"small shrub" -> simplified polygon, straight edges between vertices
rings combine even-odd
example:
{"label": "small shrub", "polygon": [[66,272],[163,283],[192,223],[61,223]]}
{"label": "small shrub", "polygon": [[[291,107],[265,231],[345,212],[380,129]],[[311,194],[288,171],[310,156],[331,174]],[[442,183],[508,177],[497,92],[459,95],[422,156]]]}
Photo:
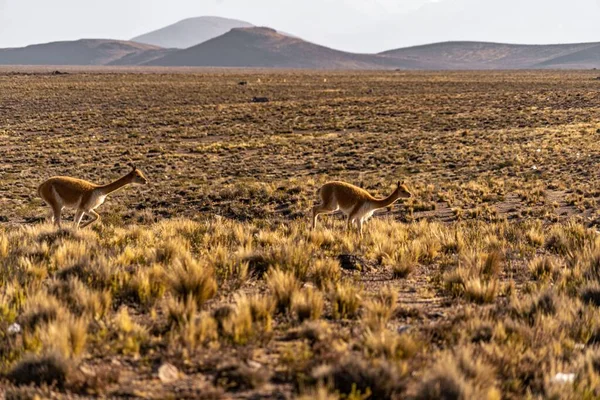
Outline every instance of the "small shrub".
{"label": "small shrub", "polygon": [[498,280],[484,281],[478,278],[471,278],[465,282],[463,295],[465,299],[474,303],[481,304],[492,303],[496,298],[498,291]]}
{"label": "small shrub", "polygon": [[378,360],[370,362],[359,356],[355,357],[348,357],[335,365],[327,368],[321,367],[313,371],[312,377],[318,382],[329,385],[341,394],[345,396],[361,394],[367,398],[386,400],[394,398],[404,391],[405,387],[405,375],[392,363],[385,361]]}
{"label": "small shrub", "polygon": [[387,323],[395,311],[397,298],[397,293],[390,287],[385,287],[374,297],[364,302],[363,319],[367,327],[368,327],[372,330],[379,330],[384,329]]}
{"label": "small shrub", "polygon": [[414,270],[418,264],[418,255],[414,252],[410,251],[407,247],[403,247],[391,256],[385,256],[383,259],[383,264],[392,268],[393,274],[393,279],[403,279],[409,276]]}
{"label": "small shrub", "polygon": [[61,355],[54,353],[36,356],[36,355],[28,356],[18,363],[7,375],[8,379],[13,383],[17,385],[34,385],[39,386],[44,385],[55,386],[60,389],[64,389],[71,367],[68,361]]}
{"label": "small shrub", "polygon": [[447,369],[437,368],[431,373],[429,377],[425,379],[418,389],[415,398],[417,400],[467,400],[474,398],[473,389],[461,374],[454,368]]}
{"label": "small shrub", "polygon": [[360,288],[355,286],[349,281],[344,281],[335,285],[335,286],[331,293],[331,298],[333,317],[336,319],[351,319],[356,317],[362,301]]}
{"label": "small shrub", "polygon": [[600,284],[594,283],[586,286],[581,290],[580,294],[580,298],[586,303],[595,305],[600,307]]}
{"label": "small shrub", "polygon": [[560,274],[557,263],[555,259],[551,257],[537,257],[529,263],[529,269],[533,278],[534,279],[539,281],[556,280]]}
{"label": "small shrub", "polygon": [[126,355],[135,355],[139,354],[141,347],[148,340],[148,334],[146,329],[133,321],[128,312],[126,307],[123,307],[115,317],[114,320],[114,328],[116,332],[116,347],[119,352]]}
{"label": "small shrub", "polygon": [[405,334],[399,334],[387,330],[375,331],[367,330],[363,337],[363,341],[365,349],[368,355],[372,357],[381,357],[392,360],[397,360],[410,358],[417,353],[419,346],[417,342],[410,336]]}
{"label": "small shrub", "polygon": [[276,307],[279,312],[285,312],[290,308],[293,295],[294,297],[295,292],[299,290],[300,284],[293,272],[286,272],[279,269],[274,269],[267,274],[267,284],[274,296],[276,301]]}
{"label": "small shrub", "polygon": [[238,363],[236,362],[222,367],[218,369],[215,375],[214,384],[224,388],[229,391],[243,391],[247,390],[258,389],[265,385],[270,380],[270,374],[267,368],[261,367],[252,367],[244,363]]}
{"label": "small shrub", "polygon": [[311,280],[320,290],[324,290],[331,283],[336,283],[340,279],[341,273],[341,267],[339,261],[334,259],[319,259],[312,265],[311,274]]}
{"label": "small shrub", "polygon": [[101,318],[108,313],[111,307],[112,299],[110,291],[99,292],[89,288],[76,278],[72,278],[67,281],[56,281],[50,290],[54,295],[65,303],[73,313],[79,316],[84,316],[97,319]]}
{"label": "small shrub", "polygon": [[171,290],[175,296],[182,300],[192,298],[196,303],[199,309],[208,300],[215,296],[217,289],[217,284],[212,269],[195,260],[190,257],[185,257],[187,258],[174,260],[173,270],[168,273],[171,274],[170,281]]}
{"label": "small shrub", "polygon": [[52,322],[59,318],[59,316],[68,314],[68,312],[55,297],[49,295],[45,295],[40,294],[33,297],[27,302],[22,316],[20,319],[24,329],[32,331],[39,325]]}
{"label": "small shrub", "polygon": [[320,318],[322,314],[324,306],[324,300],[322,294],[319,292],[309,288],[295,292],[292,298],[292,302],[291,307],[294,313],[300,322],[307,320],[316,320]]}
{"label": "small shrub", "polygon": [[36,333],[46,350],[51,350],[65,358],[73,358],[81,356],[85,348],[87,341],[87,334],[88,322],[83,319],[70,316],[61,316],[61,318],[46,325],[37,328]]}

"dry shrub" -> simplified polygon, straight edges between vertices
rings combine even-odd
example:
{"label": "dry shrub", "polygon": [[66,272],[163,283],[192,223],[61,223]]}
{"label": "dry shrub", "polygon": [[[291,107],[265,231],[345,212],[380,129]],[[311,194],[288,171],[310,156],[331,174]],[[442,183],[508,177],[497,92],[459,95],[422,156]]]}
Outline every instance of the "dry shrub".
{"label": "dry shrub", "polygon": [[285,312],[290,308],[293,296],[294,296],[295,292],[299,290],[300,284],[294,273],[290,271],[287,272],[279,269],[273,269],[268,274],[266,279],[268,287],[274,295],[278,312]]}
{"label": "dry shrub", "polygon": [[304,391],[301,395],[297,397],[297,400],[339,400],[340,396],[336,393],[334,393],[327,388],[327,387],[323,385],[319,385],[315,388],[310,389]]}
{"label": "dry shrub", "polygon": [[600,284],[596,282],[589,284],[582,288],[580,292],[580,296],[581,300],[588,304],[592,304],[600,307]]}
{"label": "dry shrub", "polygon": [[478,304],[485,304],[494,302],[498,292],[498,287],[499,285],[497,280],[487,281],[476,278],[471,278],[465,282],[463,296],[466,300]]}
{"label": "dry shrub", "polygon": [[549,280],[556,281],[560,275],[558,260],[553,257],[544,256],[546,257],[537,257],[530,261],[529,265],[529,269],[532,275],[533,279],[544,282]]}
{"label": "dry shrub", "polygon": [[270,297],[257,295],[253,296],[240,295],[236,295],[234,308],[226,306],[215,310],[213,315],[218,324],[219,330],[235,344],[245,344],[251,340],[263,334],[271,331],[272,327],[272,314],[274,310],[274,302]]}
{"label": "dry shrub", "polygon": [[423,400],[446,399],[462,399],[467,400],[472,398],[494,400],[499,400],[501,397],[499,390],[495,387],[495,373],[491,368],[474,358],[472,352],[464,348],[458,356],[443,356],[441,359],[427,375],[418,388],[415,399]]}
{"label": "dry shrub", "polygon": [[122,295],[133,300],[136,303],[146,307],[152,307],[157,301],[163,297],[166,291],[166,283],[167,279],[164,269],[158,264],[154,264],[150,269],[139,269],[127,283]]}
{"label": "dry shrub", "polygon": [[311,272],[311,280],[319,289],[323,290],[328,287],[332,283],[336,283],[340,279],[341,273],[341,267],[339,261],[334,259],[319,259],[312,265]]}
{"label": "dry shrub", "polygon": [[375,331],[367,330],[363,336],[363,342],[365,350],[370,357],[381,357],[392,360],[397,360],[411,358],[417,353],[420,346],[412,337],[406,334],[399,334],[386,330]]}
{"label": "dry shrub", "polygon": [[73,313],[80,316],[84,316],[92,318],[99,319],[106,315],[109,311],[111,307],[112,299],[111,293],[107,290],[100,292],[89,288],[76,278],[72,278],[67,281],[57,281],[53,283],[50,292],[66,304]]}
{"label": "dry shrub", "polygon": [[408,277],[414,270],[418,264],[419,255],[415,251],[411,251],[408,246],[404,246],[390,256],[386,255],[382,261],[384,265],[392,268],[394,279],[402,279]]}
{"label": "dry shrub", "polygon": [[308,277],[311,263],[311,256],[314,250],[311,245],[303,241],[286,244],[281,244],[278,246],[273,248],[266,256],[267,262],[271,268],[279,269],[286,272],[290,272],[294,274],[296,278],[302,281],[306,281]]}
{"label": "dry shrub", "polygon": [[258,389],[265,385],[270,380],[270,374],[268,369],[260,366],[250,366],[245,363],[235,362],[220,367],[215,374],[214,384],[224,388],[228,391],[242,391]]}
{"label": "dry shrub", "polygon": [[167,320],[167,325],[170,329],[177,328],[181,328],[195,319],[197,311],[197,306],[191,297],[184,300],[180,300],[175,298],[169,298],[163,303],[163,307]]}
{"label": "dry shrub", "polygon": [[113,323],[113,328],[116,334],[115,343],[117,351],[126,355],[138,355],[143,344],[145,344],[148,339],[148,333],[146,329],[132,320],[126,307],[122,307],[120,311],[115,315]]}
{"label": "dry shrub", "polygon": [[168,272],[172,293],[181,300],[192,298],[196,303],[199,309],[208,300],[215,296],[217,289],[217,284],[214,275],[213,270],[204,264],[189,257],[185,257],[182,259],[175,259],[172,270]]}
{"label": "dry shrub", "polygon": [[376,360],[368,361],[359,356],[349,356],[332,366],[321,366],[312,371],[312,378],[320,385],[326,385],[334,389],[343,396],[356,395],[366,396],[369,398],[385,400],[395,398],[401,394],[405,389],[406,377],[395,364],[382,360]]}
{"label": "dry shrub", "polygon": [[307,320],[316,320],[320,318],[322,314],[324,306],[324,301],[323,296],[321,293],[310,288],[295,292],[293,296],[292,295],[291,307],[294,313],[300,322]]}
{"label": "dry shrub", "polygon": [[33,331],[38,326],[55,321],[62,315],[66,315],[69,313],[56,298],[50,295],[45,295],[41,292],[29,299],[25,305],[23,313],[19,319],[25,330]]}
{"label": "dry shrub", "polygon": [[34,385],[39,386],[44,385],[55,386],[61,390],[65,387],[71,368],[69,361],[59,354],[55,353],[40,355],[31,355],[26,357],[22,360],[7,373],[8,380],[17,385]]}
{"label": "dry shrub", "polygon": [[332,306],[333,317],[336,319],[354,319],[358,314],[358,310],[362,301],[360,287],[355,286],[351,281],[342,281],[335,285],[330,294],[330,299]]}
{"label": "dry shrub", "polygon": [[388,286],[381,289],[382,290],[372,298],[364,302],[363,314],[362,318],[367,327],[373,330],[379,330],[384,329],[387,323],[395,311],[397,298],[398,296],[396,291]]}
{"label": "dry shrub", "polygon": [[207,312],[201,312],[194,318],[183,325],[178,332],[181,343],[189,350],[193,350],[202,345],[206,345],[217,340],[218,338],[218,330],[217,323],[213,317]]}
{"label": "dry shrub", "polygon": [[81,356],[85,349],[87,341],[87,334],[88,322],[83,319],[70,316],[61,316],[61,318],[46,325],[41,326],[37,328],[36,333],[40,340],[44,349],[49,350],[60,355],[64,358],[76,358]]}
{"label": "dry shrub", "polygon": [[239,257],[224,246],[223,245],[219,245],[211,250],[207,257],[208,264],[214,269],[220,282],[228,281],[234,284],[234,288],[239,287],[247,280],[249,272],[249,261],[241,261]]}
{"label": "dry shrub", "polygon": [[474,251],[464,253],[461,257],[461,265],[453,270],[446,273],[442,277],[444,288],[449,294],[455,297],[461,297],[468,301],[480,304],[490,303],[494,301],[498,293],[499,285],[497,278],[502,268],[504,257],[498,250],[493,250],[486,254]]}
{"label": "dry shrub", "polygon": [[541,316],[548,316],[556,314],[560,303],[559,298],[553,290],[546,290],[546,291],[533,295],[528,298],[523,300],[513,299],[512,311],[513,315],[526,320],[532,325],[533,325],[536,319]]}

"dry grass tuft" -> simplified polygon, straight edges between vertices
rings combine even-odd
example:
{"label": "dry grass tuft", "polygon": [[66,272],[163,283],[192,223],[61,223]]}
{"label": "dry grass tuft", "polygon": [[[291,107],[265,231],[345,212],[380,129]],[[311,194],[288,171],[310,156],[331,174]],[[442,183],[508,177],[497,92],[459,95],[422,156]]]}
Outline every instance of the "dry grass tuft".
{"label": "dry grass tuft", "polygon": [[335,285],[330,294],[330,299],[332,306],[333,317],[336,319],[352,319],[356,317],[362,302],[361,289],[353,285],[351,281],[342,281]]}
{"label": "dry grass tuft", "polygon": [[291,306],[293,297],[300,287],[300,283],[293,272],[286,272],[279,269],[274,269],[269,272],[266,278],[267,284],[273,294],[276,301],[276,305],[278,312],[286,312]]}
{"label": "dry grass tuft", "polygon": [[317,320],[322,316],[324,305],[324,299],[322,294],[318,291],[308,288],[295,292],[291,301],[291,308],[299,321],[302,322],[306,320]]}
{"label": "dry grass tuft", "polygon": [[217,284],[212,269],[201,263],[189,257],[174,260],[172,271],[167,272],[170,276],[170,287],[173,294],[181,300],[192,298],[199,308],[208,300],[214,297],[217,291]]}

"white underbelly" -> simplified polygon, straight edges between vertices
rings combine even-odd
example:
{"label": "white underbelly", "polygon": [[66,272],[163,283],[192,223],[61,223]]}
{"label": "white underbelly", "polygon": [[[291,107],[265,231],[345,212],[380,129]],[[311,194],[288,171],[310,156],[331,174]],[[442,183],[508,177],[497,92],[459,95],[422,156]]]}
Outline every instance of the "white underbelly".
{"label": "white underbelly", "polygon": [[104,203],[106,198],[106,196],[100,196],[95,199],[94,200],[90,208],[92,210],[98,207]]}

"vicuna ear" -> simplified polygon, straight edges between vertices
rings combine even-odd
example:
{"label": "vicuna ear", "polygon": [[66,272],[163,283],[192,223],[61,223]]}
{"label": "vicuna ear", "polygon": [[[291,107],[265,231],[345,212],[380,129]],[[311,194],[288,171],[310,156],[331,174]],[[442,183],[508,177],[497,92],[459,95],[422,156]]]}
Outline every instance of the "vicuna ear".
{"label": "vicuna ear", "polygon": [[128,165],[132,170],[133,171],[137,170],[137,168],[133,163],[129,163]]}

